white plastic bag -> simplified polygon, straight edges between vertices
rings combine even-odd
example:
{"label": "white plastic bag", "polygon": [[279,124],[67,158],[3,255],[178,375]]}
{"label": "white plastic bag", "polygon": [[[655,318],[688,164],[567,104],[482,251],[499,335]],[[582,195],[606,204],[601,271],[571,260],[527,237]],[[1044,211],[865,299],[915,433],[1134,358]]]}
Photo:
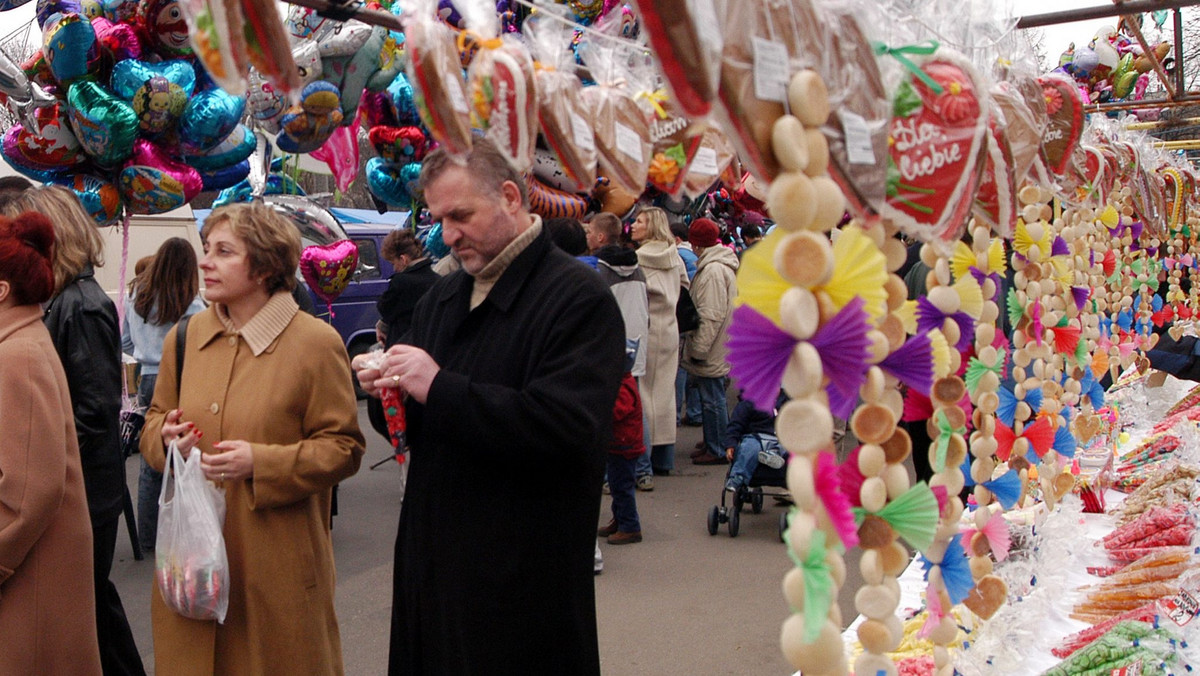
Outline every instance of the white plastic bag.
{"label": "white plastic bag", "polygon": [[200,452],[195,448],[186,461],[173,441],[165,454],[167,459],[159,501],[159,517],[156,544],[156,581],[161,595],[167,606],[183,616],[193,619],[223,622],[228,608],[229,594],[229,568],[223,536],[223,526],[226,508],[224,491],[205,479],[200,466]]}

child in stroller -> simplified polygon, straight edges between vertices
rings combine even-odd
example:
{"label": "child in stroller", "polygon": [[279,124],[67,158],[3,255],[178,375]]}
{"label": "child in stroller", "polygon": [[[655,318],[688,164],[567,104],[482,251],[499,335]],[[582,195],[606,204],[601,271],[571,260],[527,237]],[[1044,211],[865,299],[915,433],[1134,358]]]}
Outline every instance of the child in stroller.
{"label": "child in stroller", "polygon": [[[778,408],[787,400],[782,393],[770,412],[757,409],[751,402],[740,397],[732,413],[723,440],[726,456],[730,462],[720,505],[712,507],[709,514],[709,533],[715,535],[719,523],[729,523],[730,536],[736,538],[742,505],[750,503],[755,514],[761,513],[764,495],[763,487],[786,488],[786,457],[775,433],[774,424]],[[780,498],[789,497],[785,491],[768,494]],[[726,506],[727,497],[732,500],[732,508]]]}

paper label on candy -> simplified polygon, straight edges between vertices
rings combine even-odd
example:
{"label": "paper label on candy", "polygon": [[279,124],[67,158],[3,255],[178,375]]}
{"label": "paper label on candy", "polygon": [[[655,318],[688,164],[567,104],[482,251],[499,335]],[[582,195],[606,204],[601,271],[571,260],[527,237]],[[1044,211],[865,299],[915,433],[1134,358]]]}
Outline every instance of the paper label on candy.
{"label": "paper label on candy", "polygon": [[1170,619],[1180,626],[1186,625],[1200,613],[1200,602],[1197,595],[1182,588],[1173,598],[1163,601],[1162,605]]}
{"label": "paper label on candy", "polygon": [[711,147],[701,147],[697,151],[688,170],[702,176],[716,176],[718,172],[716,149]]}
{"label": "paper label on candy", "polygon": [[617,146],[618,150],[627,155],[637,162],[643,162],[643,155],[642,140],[638,133],[629,127],[618,122],[614,122],[615,127]]}
{"label": "paper label on candy", "polygon": [[570,117],[573,139],[577,148],[588,153],[595,153],[595,145],[594,134],[587,121],[581,116],[572,112]]}
{"label": "paper label on candy", "polygon": [[461,80],[453,75],[447,74],[444,81],[446,91],[450,101],[451,105],[455,112],[464,114],[469,112]]}
{"label": "paper label on candy", "polygon": [[852,164],[872,165],[876,163],[870,131],[865,119],[858,114],[845,110],[839,110],[838,114],[842,124],[848,161]]}
{"label": "paper label on candy", "polygon": [[789,59],[786,46],[782,43],[755,37],[752,40],[754,56],[754,69],[753,73],[756,98],[766,101],[786,102],[789,71]]}
{"label": "paper label on candy", "polygon": [[1115,668],[1111,670],[1111,676],[1140,676],[1143,672],[1141,660],[1137,660],[1132,663],[1123,667]]}

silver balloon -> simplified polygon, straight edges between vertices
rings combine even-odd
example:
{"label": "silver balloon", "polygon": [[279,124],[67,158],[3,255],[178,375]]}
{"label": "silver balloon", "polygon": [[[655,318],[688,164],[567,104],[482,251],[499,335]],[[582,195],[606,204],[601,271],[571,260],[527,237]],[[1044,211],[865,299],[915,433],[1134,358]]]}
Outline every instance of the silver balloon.
{"label": "silver balloon", "polygon": [[349,238],[343,226],[329,210],[302,196],[290,195],[266,195],[262,197],[263,202],[290,220],[298,229],[302,238],[319,245],[323,245]]}

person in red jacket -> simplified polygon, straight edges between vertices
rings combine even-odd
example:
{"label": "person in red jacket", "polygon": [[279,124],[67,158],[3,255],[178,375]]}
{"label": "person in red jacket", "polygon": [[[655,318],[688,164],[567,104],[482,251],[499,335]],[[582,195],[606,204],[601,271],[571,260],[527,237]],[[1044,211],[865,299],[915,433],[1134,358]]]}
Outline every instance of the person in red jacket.
{"label": "person in red jacket", "polygon": [[642,541],[640,522],[636,504],[635,477],[635,464],[638,457],[645,453],[641,399],[636,381],[627,366],[621,382],[613,412],[613,433],[607,456],[607,475],[612,497],[612,519],[597,531],[598,536],[607,538],[608,544],[617,545],[636,543]]}

